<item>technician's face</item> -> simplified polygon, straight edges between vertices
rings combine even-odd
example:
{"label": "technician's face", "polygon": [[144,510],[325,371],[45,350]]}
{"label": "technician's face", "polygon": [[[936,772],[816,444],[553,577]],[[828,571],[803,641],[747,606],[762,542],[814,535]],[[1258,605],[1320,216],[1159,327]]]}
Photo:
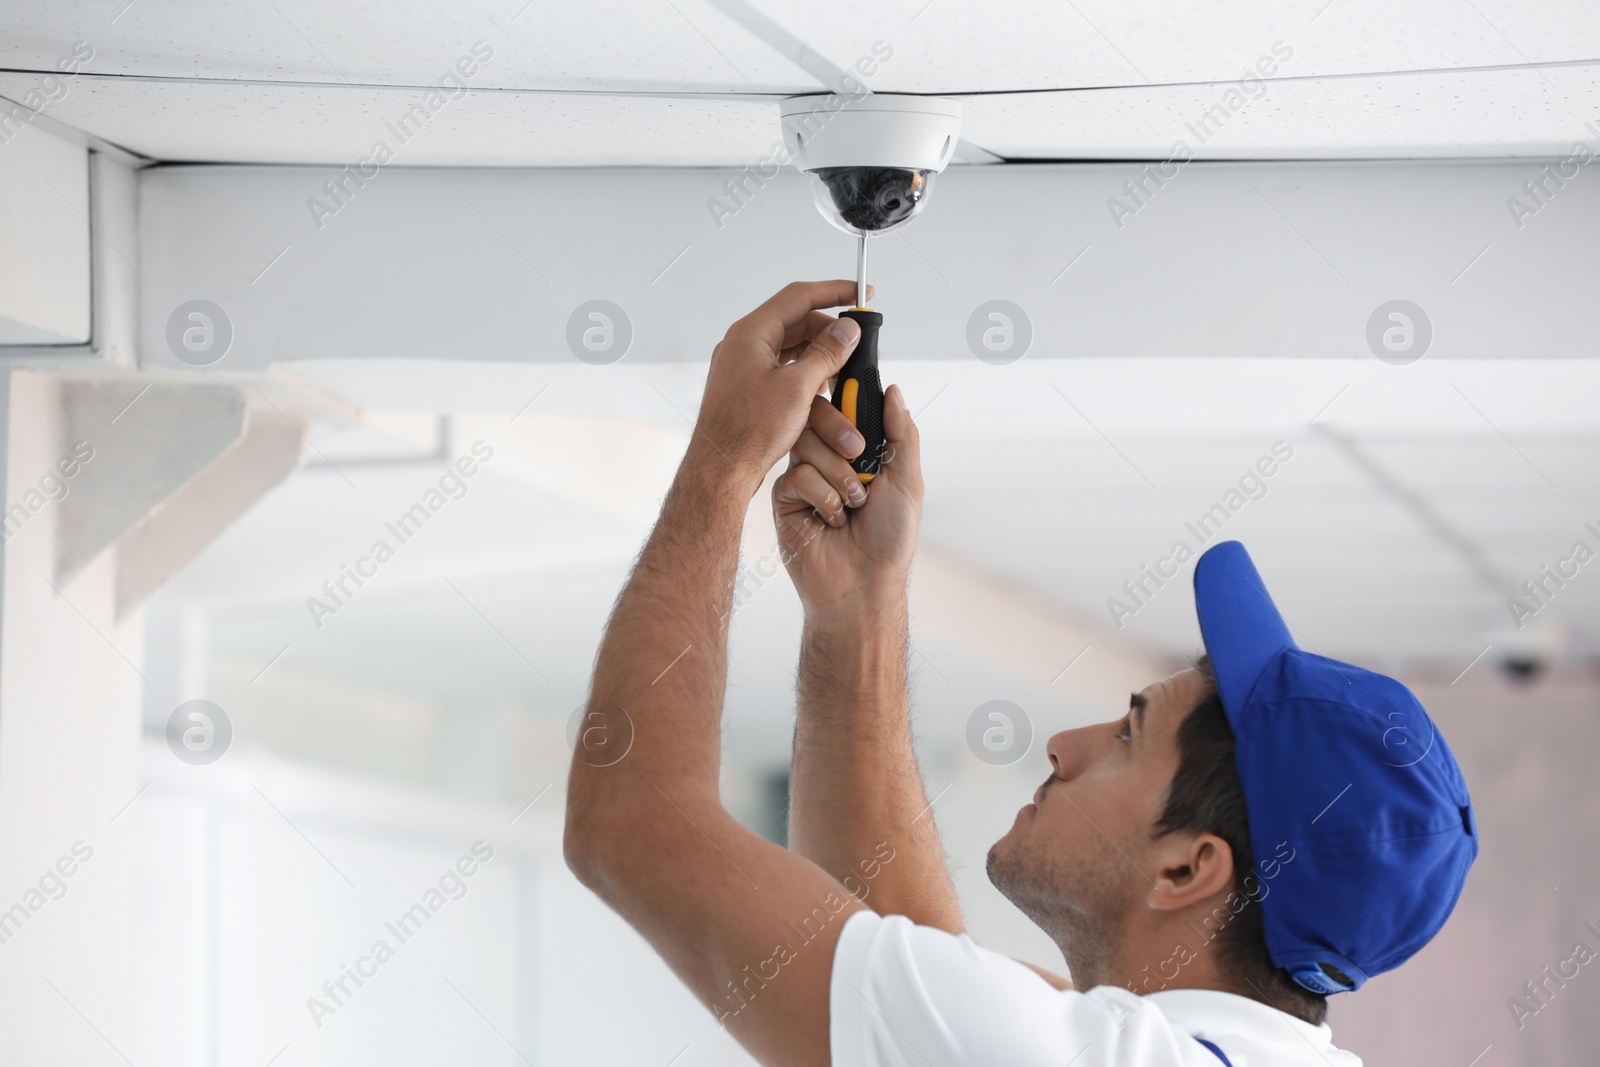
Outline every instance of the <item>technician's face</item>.
{"label": "technician's face", "polygon": [[1204,675],[1191,668],[1150,686],[1131,698],[1128,714],[1120,720],[1055,734],[1046,744],[1052,775],[1019,812],[1010,831],[989,850],[988,870],[992,883],[1054,937],[1073,932],[1056,928],[1088,921],[1114,927],[1142,902],[1155,875],[1154,864],[1145,865],[1154,827],[1179,761],[1175,731],[1208,690]]}

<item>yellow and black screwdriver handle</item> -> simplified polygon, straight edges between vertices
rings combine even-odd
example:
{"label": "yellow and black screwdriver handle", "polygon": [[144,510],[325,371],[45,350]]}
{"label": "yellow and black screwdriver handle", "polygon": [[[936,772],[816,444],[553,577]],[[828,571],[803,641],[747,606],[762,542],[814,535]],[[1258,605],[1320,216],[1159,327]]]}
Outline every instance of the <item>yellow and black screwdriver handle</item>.
{"label": "yellow and black screwdriver handle", "polygon": [[883,417],[884,395],[878,368],[878,339],[883,315],[868,308],[854,307],[840,314],[857,322],[861,332],[856,346],[839,372],[831,400],[834,407],[842,412],[865,438],[865,448],[851,464],[863,483],[871,482],[878,472],[883,461],[886,442]]}

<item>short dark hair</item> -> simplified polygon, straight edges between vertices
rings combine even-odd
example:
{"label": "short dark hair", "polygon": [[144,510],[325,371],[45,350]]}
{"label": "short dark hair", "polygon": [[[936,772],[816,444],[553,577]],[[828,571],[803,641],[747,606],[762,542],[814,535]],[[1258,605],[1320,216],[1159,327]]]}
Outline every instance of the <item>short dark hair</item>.
{"label": "short dark hair", "polygon": [[1259,902],[1261,876],[1255,874],[1245,797],[1235,761],[1235,742],[1208,657],[1202,655],[1193,664],[1206,678],[1206,691],[1176,731],[1180,762],[1170,784],[1163,811],[1154,826],[1155,837],[1177,832],[1213,833],[1229,844],[1234,860],[1233,892],[1246,900],[1244,907],[1222,924],[1214,942],[1223,975],[1237,984],[1246,996],[1250,987],[1271,1005],[1317,1026],[1325,1021],[1328,999],[1301,986],[1270,960]]}

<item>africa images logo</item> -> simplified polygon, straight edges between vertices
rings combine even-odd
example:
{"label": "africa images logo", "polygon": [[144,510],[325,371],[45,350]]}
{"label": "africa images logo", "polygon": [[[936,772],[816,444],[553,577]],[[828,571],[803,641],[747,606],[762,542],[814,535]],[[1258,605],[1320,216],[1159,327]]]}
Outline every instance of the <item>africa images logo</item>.
{"label": "africa images logo", "polygon": [[392,546],[386,537],[376,538],[367,551],[351,564],[341,563],[339,575],[324,582],[321,590],[323,597],[308,597],[306,603],[313,624],[319,631],[325,624],[325,619],[341,611],[369,581],[378,576],[381,567],[395,557],[398,548],[416,537],[425,523],[444,509],[449,502],[462,499],[469,492],[469,481],[494,455],[494,448],[481,439],[472,444],[469,455],[459,456],[418,500],[393,520],[384,522],[384,529],[395,540]]}
{"label": "africa images logo", "polygon": [[1264,499],[1270,491],[1268,480],[1293,458],[1294,450],[1285,440],[1278,440],[1271,445],[1270,454],[1263,455],[1237,479],[1236,486],[1228,488],[1217,501],[1191,521],[1184,522],[1184,530],[1195,539],[1192,546],[1187,536],[1176,539],[1167,553],[1151,564],[1142,565],[1138,574],[1122,583],[1123,597],[1113,596],[1106,599],[1106,606],[1112,622],[1118,630],[1124,629],[1128,619],[1139,614],[1168,582],[1176,578],[1183,566],[1198,556],[1200,549],[1220,534],[1223,526],[1249,504]]}

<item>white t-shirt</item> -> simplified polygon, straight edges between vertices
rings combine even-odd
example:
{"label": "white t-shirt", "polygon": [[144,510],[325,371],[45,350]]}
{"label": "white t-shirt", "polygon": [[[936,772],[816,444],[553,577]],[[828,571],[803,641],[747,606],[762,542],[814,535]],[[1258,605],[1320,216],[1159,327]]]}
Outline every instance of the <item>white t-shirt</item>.
{"label": "white t-shirt", "polygon": [[1331,1046],[1328,1026],[1314,1026],[1249,998],[1212,990],[1170,990],[1139,996],[1121,987],[1101,986],[1085,992],[1057,990],[1016,960],[979,947],[969,937],[915,924],[903,916],[883,917],[866,910],[850,917],[836,947],[830,994],[832,1067],[976,1067],[989,1064],[1022,1067],[1219,1067],[1223,1062],[1195,1038],[1214,1042],[1235,1067],[1360,1067],[1359,1057]]}

